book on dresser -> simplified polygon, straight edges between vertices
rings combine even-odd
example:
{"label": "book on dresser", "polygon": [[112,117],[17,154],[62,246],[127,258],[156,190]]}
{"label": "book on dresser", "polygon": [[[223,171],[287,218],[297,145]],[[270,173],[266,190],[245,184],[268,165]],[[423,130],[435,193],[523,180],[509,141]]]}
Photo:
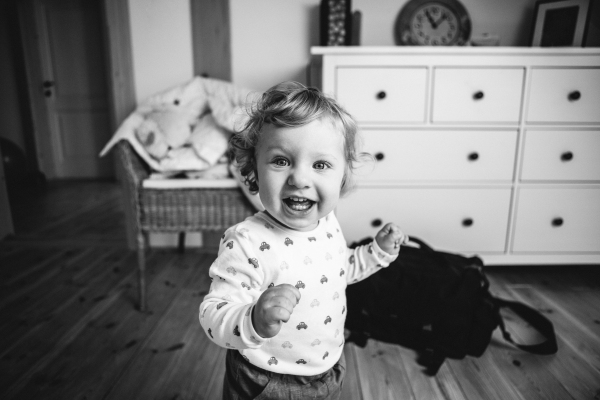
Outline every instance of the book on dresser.
{"label": "book on dresser", "polygon": [[336,212],[349,243],[373,235],[385,222],[394,221],[408,234],[417,236],[444,250],[479,255],[487,265],[554,264],[600,264],[600,48],[436,47],[312,47],[310,84],[335,97],[357,120],[364,150],[374,155],[374,163],[365,163],[357,170],[357,189],[341,201]]}

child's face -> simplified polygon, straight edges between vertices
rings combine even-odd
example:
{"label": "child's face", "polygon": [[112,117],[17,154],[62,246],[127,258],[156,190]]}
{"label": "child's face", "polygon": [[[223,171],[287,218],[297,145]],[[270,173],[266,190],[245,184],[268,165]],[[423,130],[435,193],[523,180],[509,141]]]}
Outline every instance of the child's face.
{"label": "child's face", "polygon": [[346,165],[343,136],[333,125],[331,121],[326,119],[313,121],[301,127],[276,127],[270,124],[265,126],[256,150],[257,172],[260,198],[267,212],[280,222],[292,229],[308,232],[316,227],[319,219],[330,213],[338,203],[342,181],[344,176]]}

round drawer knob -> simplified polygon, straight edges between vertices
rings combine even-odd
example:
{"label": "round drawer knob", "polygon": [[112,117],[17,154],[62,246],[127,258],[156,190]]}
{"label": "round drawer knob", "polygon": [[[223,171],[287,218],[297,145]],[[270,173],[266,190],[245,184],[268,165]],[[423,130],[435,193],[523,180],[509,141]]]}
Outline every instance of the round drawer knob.
{"label": "round drawer knob", "polygon": [[378,219],[374,219],[371,223],[371,226],[374,227],[378,227],[382,225],[382,220],[377,218]]}
{"label": "round drawer knob", "polygon": [[471,161],[476,161],[479,157],[478,153],[477,152],[473,152],[468,155],[468,160]]}
{"label": "round drawer knob", "polygon": [[378,162],[379,161],[383,160],[385,156],[384,155],[383,153],[379,152],[375,154],[375,158]]}
{"label": "round drawer knob", "polygon": [[484,98],[484,93],[482,91],[478,91],[473,94],[473,99],[476,100],[480,100]]}
{"label": "round drawer knob", "polygon": [[385,99],[387,95],[385,91],[381,91],[377,93],[376,98],[380,100]]}
{"label": "round drawer knob", "polygon": [[554,218],[551,223],[553,227],[559,227],[563,225],[564,221],[562,218],[558,217],[556,218]]}
{"label": "round drawer knob", "polygon": [[581,98],[581,94],[579,91],[575,90],[575,91],[569,93],[568,98],[569,101],[576,101],[580,99]]}
{"label": "round drawer knob", "polygon": [[574,156],[572,152],[568,151],[563,153],[562,152],[560,159],[561,157],[561,161],[565,162],[570,161],[572,160]]}
{"label": "round drawer knob", "polygon": [[462,220],[462,224],[464,227],[468,227],[472,226],[474,222],[472,218],[466,218]]}

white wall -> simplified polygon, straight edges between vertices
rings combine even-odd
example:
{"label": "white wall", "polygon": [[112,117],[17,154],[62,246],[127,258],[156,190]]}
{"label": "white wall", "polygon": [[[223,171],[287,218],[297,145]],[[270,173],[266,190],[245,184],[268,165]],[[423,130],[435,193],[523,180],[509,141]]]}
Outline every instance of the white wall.
{"label": "white wall", "polygon": [[257,90],[265,90],[275,84],[285,80],[295,80],[306,83],[306,70],[311,45],[318,45],[319,26],[318,17],[319,0],[230,0],[230,8],[232,71],[232,81],[242,86]]}
{"label": "white wall", "polygon": [[129,0],[135,88],[137,102],[141,101],[155,93],[190,80],[193,76],[193,66],[190,9],[189,0]]}

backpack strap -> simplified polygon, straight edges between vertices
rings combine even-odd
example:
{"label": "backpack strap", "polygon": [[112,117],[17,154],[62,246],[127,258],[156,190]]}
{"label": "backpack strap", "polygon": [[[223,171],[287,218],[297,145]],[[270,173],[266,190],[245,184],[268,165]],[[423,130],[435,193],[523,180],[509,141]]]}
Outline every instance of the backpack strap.
{"label": "backpack strap", "polygon": [[547,339],[541,343],[529,345],[516,343],[512,338],[510,334],[506,329],[503,318],[499,315],[499,325],[502,331],[503,337],[508,341],[520,349],[533,354],[546,355],[555,354],[558,350],[555,332],[552,322],[536,310],[523,303],[494,297],[494,300],[499,308],[509,308],[527,322]]}

